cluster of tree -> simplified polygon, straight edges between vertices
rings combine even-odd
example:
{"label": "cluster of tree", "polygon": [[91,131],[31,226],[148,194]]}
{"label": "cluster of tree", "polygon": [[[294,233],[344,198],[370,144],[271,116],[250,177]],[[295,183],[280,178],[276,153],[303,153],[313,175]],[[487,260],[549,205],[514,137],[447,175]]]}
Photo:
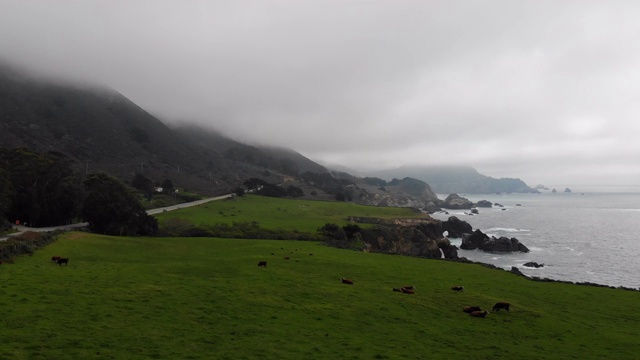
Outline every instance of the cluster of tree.
{"label": "cluster of tree", "polygon": [[320,233],[328,245],[340,248],[344,248],[359,249],[363,247],[363,238],[364,230],[359,226],[355,224],[350,224],[342,226],[332,223],[328,223],[318,229],[319,235]]}
{"label": "cluster of tree", "polygon": [[0,204],[0,209],[4,218],[12,221],[16,220],[34,226],[47,226],[67,224],[79,216],[81,208],[81,200],[84,194],[82,178],[73,172],[70,161],[63,154],[52,152],[45,154],[34,153],[24,148],[11,149],[0,148]]}
{"label": "cluster of tree", "polygon": [[0,148],[0,216],[3,223],[16,221],[29,226],[41,227],[63,225],[82,220],[88,222],[91,229],[100,233],[117,235],[152,234],[158,229],[155,219],[147,215],[134,191],[112,177],[99,173],[86,176],[73,171],[72,162],[61,153],[51,152],[44,154],[37,153],[25,148],[8,149]]}
{"label": "cluster of tree", "polygon": [[[249,191],[253,191],[257,194],[265,196],[276,197],[299,197],[304,196],[304,192],[301,188],[291,185],[284,187],[274,184],[269,183],[261,179],[257,178],[251,178],[243,182],[243,184]],[[238,189],[234,192],[238,195],[242,195],[245,191],[241,189]]]}
{"label": "cluster of tree", "polygon": [[145,174],[138,173],[131,182],[131,186],[136,189],[140,191],[145,197],[150,198],[157,192],[156,189],[158,187],[162,189],[161,192],[162,194],[171,195],[175,195],[175,188],[172,181],[170,179],[166,179],[160,184],[156,186],[153,181],[144,175]]}
{"label": "cluster of tree", "polygon": [[89,228],[95,232],[116,235],[151,235],[157,232],[158,226],[156,219],[148,215],[133,191],[116,179],[103,173],[96,173],[89,176],[84,182],[87,192],[82,209],[82,218],[89,223]]}

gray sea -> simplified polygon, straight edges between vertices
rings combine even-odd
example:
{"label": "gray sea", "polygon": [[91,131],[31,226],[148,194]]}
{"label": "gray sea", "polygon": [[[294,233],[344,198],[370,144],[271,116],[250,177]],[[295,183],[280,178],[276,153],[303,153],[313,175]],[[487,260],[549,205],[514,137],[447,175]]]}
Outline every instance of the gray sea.
{"label": "gray sea", "polygon": [[[459,255],[473,261],[492,264],[508,270],[513,266],[518,267],[525,275],[577,282],[589,282],[607,285],[640,288],[640,204],[640,190],[631,192],[604,192],[594,188],[594,191],[532,194],[502,194],[482,195],[458,194],[472,201],[487,200],[505,207],[479,208],[479,215],[469,215],[469,210],[448,210],[449,214],[440,213],[432,214],[435,219],[445,220],[450,216],[456,216],[490,236],[516,238],[530,249],[530,253],[488,253],[477,250],[459,250]],[[544,264],[543,268],[529,268],[522,265],[530,261]],[[459,246],[462,240],[451,238],[452,244]],[[439,195],[443,200],[447,195]]]}

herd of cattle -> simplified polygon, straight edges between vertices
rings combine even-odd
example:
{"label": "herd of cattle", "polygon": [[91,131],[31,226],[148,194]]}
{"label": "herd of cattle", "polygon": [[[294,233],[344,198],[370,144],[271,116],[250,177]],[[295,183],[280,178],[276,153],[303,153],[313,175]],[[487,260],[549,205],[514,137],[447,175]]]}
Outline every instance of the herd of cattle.
{"label": "herd of cattle", "polygon": [[[463,312],[468,313],[473,317],[479,317],[484,318],[488,313],[487,309],[483,311],[479,306],[463,306]],[[415,294],[416,287],[412,285],[409,285],[391,289],[395,292],[400,292],[406,294]],[[498,302],[492,307],[492,312],[498,311],[502,309],[509,311],[510,303],[506,302]],[[60,266],[64,265],[68,266],[69,258],[65,258],[60,256],[53,256],[51,260]],[[352,279],[340,278],[343,284],[353,285],[354,281]],[[464,290],[464,286],[457,285],[451,287],[451,290],[460,292]],[[260,260],[257,267],[267,267],[267,260]],[[290,256],[284,256],[285,260],[290,260]],[[309,255],[312,256],[311,252]]]}
{"label": "herd of cattle", "polygon": [[[478,306],[463,306],[463,312],[468,313],[473,317],[478,317],[483,318],[487,316],[488,312],[487,310],[483,310]],[[415,294],[416,287],[412,285],[409,285],[391,289],[395,292],[400,292],[406,294]],[[511,304],[507,302],[496,302],[492,308],[492,312],[498,311],[502,309],[509,311]],[[451,290],[460,292],[464,291],[464,286],[461,285],[451,286]],[[352,285],[354,284],[354,280],[342,277],[341,280],[343,284]],[[267,267],[267,260],[262,260],[258,262],[258,267]],[[290,260],[290,256],[285,256],[284,259],[286,260]],[[271,255],[275,255],[273,252]],[[310,253],[309,255],[314,255]]]}

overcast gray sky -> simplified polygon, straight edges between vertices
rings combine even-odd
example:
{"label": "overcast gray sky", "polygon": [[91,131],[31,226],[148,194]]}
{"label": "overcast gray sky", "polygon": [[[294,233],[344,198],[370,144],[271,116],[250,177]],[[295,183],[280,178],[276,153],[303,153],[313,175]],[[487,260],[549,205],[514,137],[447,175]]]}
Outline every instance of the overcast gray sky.
{"label": "overcast gray sky", "polygon": [[0,56],[38,70],[109,85],[152,113],[171,121],[189,121],[204,124],[240,140],[290,147],[315,160],[364,170],[405,165],[466,164],[491,177],[519,177],[530,185],[640,185],[640,1],[454,1],[348,0],[122,1],[58,0],[54,1],[0,0]]}

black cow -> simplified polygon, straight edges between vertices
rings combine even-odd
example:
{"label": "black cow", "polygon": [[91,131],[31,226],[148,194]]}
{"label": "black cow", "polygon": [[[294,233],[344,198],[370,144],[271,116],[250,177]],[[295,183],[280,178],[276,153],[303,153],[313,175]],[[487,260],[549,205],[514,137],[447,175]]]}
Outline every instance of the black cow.
{"label": "black cow", "polygon": [[492,311],[497,311],[501,309],[505,309],[505,310],[509,311],[510,303],[506,302],[498,302],[493,306]]}
{"label": "black cow", "polygon": [[267,261],[259,261],[258,266],[259,267],[267,267]]}
{"label": "black cow", "polygon": [[64,265],[68,266],[69,259],[67,258],[62,258],[62,257],[57,260],[57,263],[60,267],[62,264],[66,264]]}
{"label": "black cow", "polygon": [[475,311],[481,311],[481,308],[478,306],[466,306],[463,308],[463,312],[467,313],[471,313]]}
{"label": "black cow", "polygon": [[479,317],[484,318],[489,313],[486,310],[484,311],[474,311],[469,314],[474,317]]}
{"label": "black cow", "polygon": [[464,287],[459,285],[457,286],[453,286],[452,285],[451,290],[458,291],[464,291]]}
{"label": "black cow", "polygon": [[353,281],[354,280],[343,278],[341,279],[343,284],[347,284],[352,285],[354,284]]}

